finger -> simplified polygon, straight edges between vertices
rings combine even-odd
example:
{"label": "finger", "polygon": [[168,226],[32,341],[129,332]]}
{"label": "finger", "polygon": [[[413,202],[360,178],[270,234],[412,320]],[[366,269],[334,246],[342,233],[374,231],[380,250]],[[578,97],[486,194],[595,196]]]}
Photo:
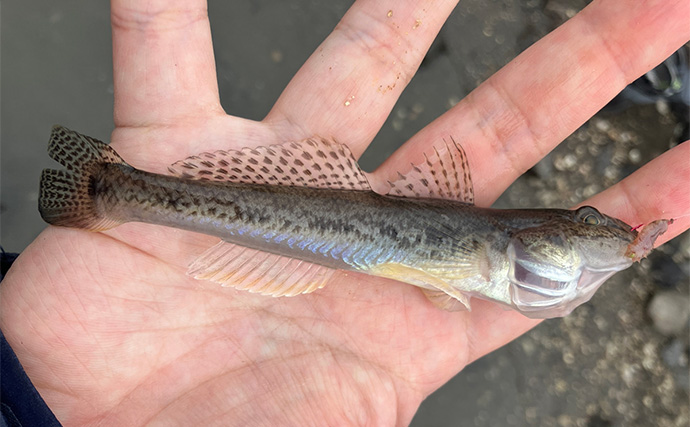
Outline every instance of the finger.
{"label": "finger", "polygon": [[390,179],[396,175],[395,165],[417,163],[431,145],[451,135],[468,151],[478,205],[489,205],[512,182],[581,125],[629,83],[663,60],[690,38],[690,28],[685,21],[690,12],[690,3],[684,0],[640,2],[599,0],[593,3],[565,24],[531,47],[479,87],[455,107],[418,133],[399,150],[377,171],[382,179]]}
{"label": "finger", "polygon": [[[656,247],[690,228],[690,193],[686,185],[690,180],[690,141],[678,146],[658,157],[619,183],[583,203],[595,206],[607,214],[621,219],[631,224],[647,223],[654,220],[665,218],[676,218],[666,233],[656,241]],[[526,318],[514,312],[506,312],[495,304],[479,303],[470,315],[468,338],[470,351],[467,363],[471,362],[514,339],[539,322],[535,320]]]}
{"label": "finger", "polygon": [[667,232],[656,241],[655,247],[678,235],[690,227],[690,193],[688,186],[690,179],[690,140],[684,143],[675,147],[652,161],[621,182],[589,199],[584,203],[595,206],[604,212],[620,219],[633,226],[644,224],[660,219],[674,219]]}
{"label": "finger", "polygon": [[113,0],[111,6],[111,16],[113,32],[113,48],[115,107],[114,117],[116,125],[133,127],[157,124],[179,124],[188,118],[213,113],[221,113],[206,2],[202,0]]}
{"label": "finger", "polygon": [[414,74],[445,20],[456,4],[457,0],[437,0],[426,2],[411,0],[399,1],[357,0],[331,34],[308,60],[291,81],[265,120],[273,125],[284,140],[300,139],[316,134],[334,138],[349,145],[356,155],[361,154],[380,128],[403,90]]}

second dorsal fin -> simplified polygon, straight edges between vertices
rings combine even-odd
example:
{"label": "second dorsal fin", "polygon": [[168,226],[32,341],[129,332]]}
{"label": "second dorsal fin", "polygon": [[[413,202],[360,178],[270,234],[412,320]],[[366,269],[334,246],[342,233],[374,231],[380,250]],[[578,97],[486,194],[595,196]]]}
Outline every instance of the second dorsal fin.
{"label": "second dorsal fin", "polygon": [[318,138],[311,138],[297,142],[289,142],[284,144],[237,150],[217,151],[189,157],[170,166],[169,170],[173,175],[188,179],[294,186],[354,190],[372,190],[364,173],[359,167],[356,160],[347,146],[336,142]]}
{"label": "second dorsal fin", "polygon": [[434,147],[433,152],[428,155],[424,155],[425,161],[417,165],[413,164],[410,170],[405,174],[398,173],[399,179],[390,183],[390,189],[387,194],[393,196],[450,199],[474,205],[474,196],[473,187],[468,160],[463,148],[451,138],[451,143],[444,140],[445,146],[440,151]]}

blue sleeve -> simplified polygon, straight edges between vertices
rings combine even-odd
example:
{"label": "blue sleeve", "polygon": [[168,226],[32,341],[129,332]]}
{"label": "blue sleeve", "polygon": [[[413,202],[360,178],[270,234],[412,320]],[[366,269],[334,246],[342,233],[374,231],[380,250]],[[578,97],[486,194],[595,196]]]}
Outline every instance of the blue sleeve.
{"label": "blue sleeve", "polygon": [[[9,427],[60,426],[60,424],[52,412],[48,407],[26,374],[21,364],[0,330],[0,351],[0,411],[2,415],[0,419],[0,427]],[[6,255],[11,255],[2,251],[0,255],[2,267],[0,271],[0,281],[9,265],[5,264],[7,260]]]}
{"label": "blue sleeve", "polygon": [[16,427],[21,426],[25,427],[40,426],[60,426],[60,424],[46,404],[24,371],[19,361],[0,330],[1,342],[0,362],[1,366],[0,377],[1,410],[2,416],[0,427]]}

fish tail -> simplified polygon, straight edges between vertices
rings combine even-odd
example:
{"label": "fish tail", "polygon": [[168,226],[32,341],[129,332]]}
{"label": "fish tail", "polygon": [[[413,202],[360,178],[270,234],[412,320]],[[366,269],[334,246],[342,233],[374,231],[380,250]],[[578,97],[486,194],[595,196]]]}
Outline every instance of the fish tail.
{"label": "fish tail", "polygon": [[115,227],[119,222],[108,218],[105,213],[99,210],[96,201],[94,187],[97,175],[107,163],[126,164],[122,158],[111,148],[103,142],[55,124],[52,130],[48,150],[50,157],[65,166],[66,170],[44,169],[41,176],[39,198],[39,213],[48,224],[86,229],[94,231]]}

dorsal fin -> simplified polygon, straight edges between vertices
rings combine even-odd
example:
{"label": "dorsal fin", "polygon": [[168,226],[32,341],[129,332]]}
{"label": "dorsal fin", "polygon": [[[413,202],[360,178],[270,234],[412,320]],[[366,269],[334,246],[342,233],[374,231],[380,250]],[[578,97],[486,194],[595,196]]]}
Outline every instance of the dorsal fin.
{"label": "dorsal fin", "polygon": [[204,153],[181,160],[170,166],[169,170],[173,175],[188,179],[294,186],[354,190],[372,190],[364,173],[359,167],[349,148],[345,145],[319,138],[311,138],[302,141],[262,147]]}
{"label": "dorsal fin", "polygon": [[459,201],[470,204],[474,204],[474,197],[473,188],[468,160],[463,148],[451,138],[451,144],[444,140],[444,148],[439,151],[434,146],[433,153],[425,156],[425,161],[416,165],[412,164],[412,169],[405,174],[398,173],[400,179],[389,183],[391,187],[387,194],[392,196],[449,199]]}

